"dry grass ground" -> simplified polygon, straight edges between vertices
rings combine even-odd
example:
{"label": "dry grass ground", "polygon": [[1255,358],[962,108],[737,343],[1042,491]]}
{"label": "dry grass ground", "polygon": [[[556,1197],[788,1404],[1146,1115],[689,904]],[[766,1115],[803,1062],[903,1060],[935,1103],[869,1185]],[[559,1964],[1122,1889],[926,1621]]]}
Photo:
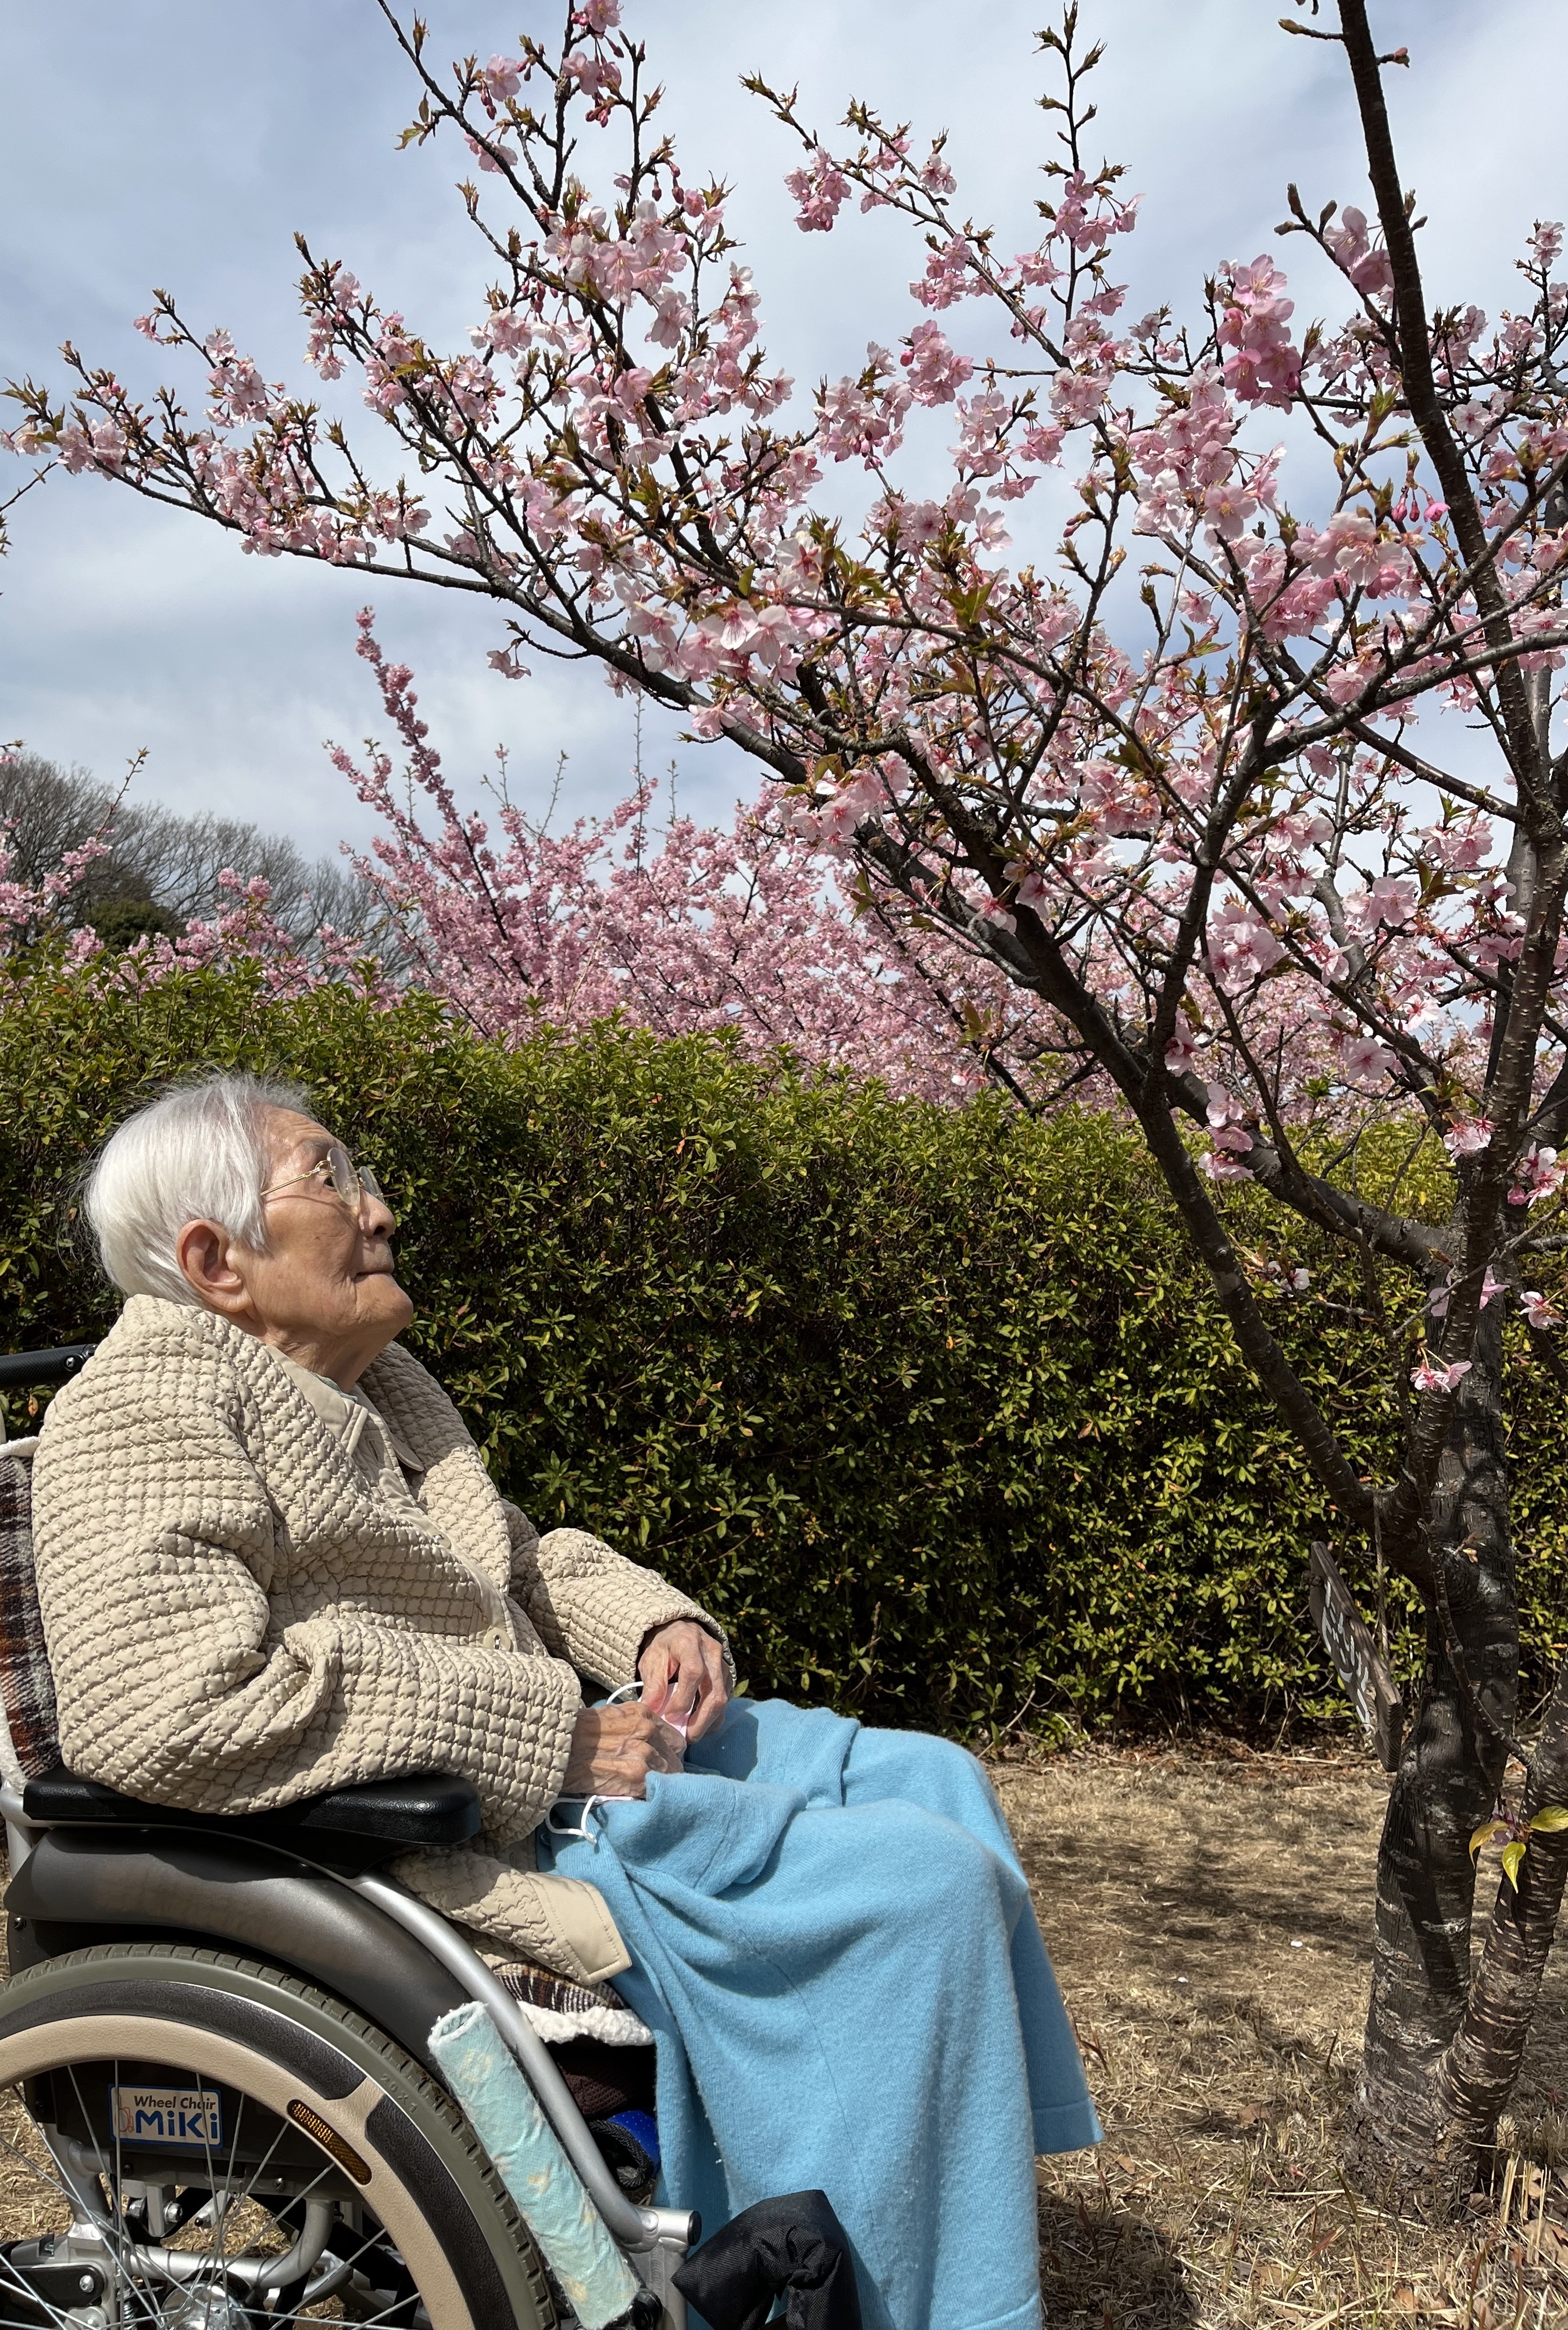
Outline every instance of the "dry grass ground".
{"label": "dry grass ground", "polygon": [[1459,2228],[1436,2233],[1370,2210],[1345,2191],[1337,2168],[1337,2127],[1358,2057],[1366,1993],[1374,1864],[1387,1784],[1365,1754],[1289,1756],[1194,1750],[1068,1755],[1042,1765],[1003,1764],[997,1771],[1108,2134],[1100,2155],[1068,2155],[1041,2166],[1041,2212],[1049,2316],[1061,2330],[1227,2330],[1244,2324],[1307,2330],[1434,2323],[1529,2330],[1568,2320],[1568,2187],[1551,2172],[1568,2139],[1568,1963],[1551,1972],[1516,2102],[1505,2185]]}
{"label": "dry grass ground", "polygon": [[[1189,1750],[1077,1754],[995,1767],[1065,1995],[1077,2023],[1107,2136],[1103,2148],[1041,2164],[1041,2216],[1048,2314],[1055,2330],[1379,2330],[1439,2323],[1478,2330],[1538,2330],[1568,2322],[1568,1951],[1551,1974],[1516,2107],[1513,2155],[1494,2194],[1460,2228],[1435,2233],[1371,2210],[1345,2192],[1337,2169],[1337,2128],[1360,2044],[1367,1979],[1373,1871],[1386,1784],[1364,1752],[1287,1756]],[[0,2098],[0,2240],[57,2227],[64,2217],[16,2149],[28,2142],[13,2099]]]}

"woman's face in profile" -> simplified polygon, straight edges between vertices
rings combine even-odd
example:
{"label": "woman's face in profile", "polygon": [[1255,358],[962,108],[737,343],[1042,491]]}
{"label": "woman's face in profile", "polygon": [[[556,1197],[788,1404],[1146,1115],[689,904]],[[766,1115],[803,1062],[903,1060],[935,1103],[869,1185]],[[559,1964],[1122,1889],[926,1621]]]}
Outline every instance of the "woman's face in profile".
{"label": "woman's face in profile", "polygon": [[298,1337],[318,1341],[358,1343],[379,1335],[382,1346],[402,1331],[412,1317],[412,1304],[396,1280],[391,1240],[396,1221],[384,1199],[362,1187],[355,1209],[336,1190],[327,1165],[335,1140],[323,1126],[300,1113],[270,1111],[267,1131],[270,1162],[264,1200],[269,1244],[263,1252],[246,1257],[247,1291],[269,1340]]}
{"label": "woman's face in profile", "polygon": [[184,1226],[175,1246],[179,1267],[202,1305],[346,1388],[411,1321],[413,1306],[395,1278],[391,1242],[395,1217],[373,1185],[360,1182],[345,1151],[323,1125],[292,1110],[273,1109],[266,1116],[268,1169],[261,1192],[267,1241],[261,1249],[243,1246],[218,1223],[197,1219]]}

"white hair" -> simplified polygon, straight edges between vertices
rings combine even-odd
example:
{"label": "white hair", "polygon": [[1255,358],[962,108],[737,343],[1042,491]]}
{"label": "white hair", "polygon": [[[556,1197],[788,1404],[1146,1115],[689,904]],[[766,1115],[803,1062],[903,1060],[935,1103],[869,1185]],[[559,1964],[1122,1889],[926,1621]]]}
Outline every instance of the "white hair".
{"label": "white hair", "polygon": [[266,1117],[274,1109],[313,1114],[308,1095],[298,1086],[241,1074],[214,1073],[168,1088],[126,1120],[103,1146],[84,1183],[81,1204],[109,1278],[123,1293],[156,1295],[190,1307],[202,1307],[175,1257],[180,1229],[193,1220],[213,1220],[242,1246],[260,1252],[267,1243],[261,1196],[271,1166]]}

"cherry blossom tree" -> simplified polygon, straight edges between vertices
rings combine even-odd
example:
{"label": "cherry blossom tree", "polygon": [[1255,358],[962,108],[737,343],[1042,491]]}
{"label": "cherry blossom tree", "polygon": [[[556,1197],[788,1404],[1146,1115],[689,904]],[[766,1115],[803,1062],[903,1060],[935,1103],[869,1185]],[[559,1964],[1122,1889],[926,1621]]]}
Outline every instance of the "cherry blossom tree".
{"label": "cherry blossom tree", "polygon": [[[1285,25],[1342,51],[1365,132],[1368,208],[1290,194],[1281,233],[1336,292],[1346,320],[1301,329],[1276,260],[1217,263],[1189,298],[1127,321],[1114,257],[1137,218],[1119,168],[1092,159],[1077,8],[1043,35],[1059,143],[1045,161],[1039,240],[1018,253],[962,208],[948,147],[856,102],[837,142],[818,136],[791,94],[750,84],[801,152],[789,184],[803,232],[829,233],[847,204],[880,213],[912,254],[909,329],[849,376],[799,395],[760,344],[758,292],[727,229],[724,189],[688,175],[658,124],[646,49],[613,0],[581,0],[555,39],[437,70],[422,26],[377,1],[420,90],[407,140],[454,139],[489,285],[465,349],[443,353],[334,259],[302,245],[311,392],[268,381],[229,333],[197,326],[162,293],[139,327],[204,378],[199,411],[172,387],[147,403],[70,349],[71,396],[24,382],[14,447],[227,527],[250,554],[298,556],[477,595],[507,624],[490,662],[515,677],[539,653],[596,662],[612,687],[675,708],[695,738],[727,737],[758,762],[772,818],[843,866],[847,894],[913,952],[930,935],[1027,1003],[1035,1073],[1102,1077],[1148,1141],[1238,1341],[1316,1471],[1339,1536],[1407,1577],[1426,1613],[1426,1665],[1380,1852],[1374,1979],[1347,2154],[1356,2177],[1438,2212],[1459,2205],[1513,2085],[1568,1870],[1568,1837],[1529,1823],[1568,1797],[1568,1683],[1560,1681],[1532,1752],[1518,1740],[1519,1648],[1500,1385],[1502,1320],[1514,1310],[1549,1354],[1568,1131],[1568,1007],[1562,920],[1568,871],[1568,762],[1556,738],[1568,434],[1560,229],[1535,227],[1507,313],[1431,301],[1390,128],[1368,0]],[[1226,1217],[1226,1187],[1242,1182],[1365,1258],[1369,1339],[1396,1366],[1403,1420],[1374,1479],[1363,1479],[1287,1359]],[[1382,1116],[1449,1151],[1454,1202],[1443,1223],[1362,1187],[1355,1127]],[[955,440],[940,492],[918,491],[905,429],[928,408],[950,411]],[[1477,1953],[1472,1834],[1497,1817],[1511,1852]],[[870,478],[870,514],[849,518],[834,474]],[[369,444],[347,414],[346,383],[382,424]],[[683,843],[668,878],[706,882]],[[740,856],[704,895],[732,895]]]}
{"label": "cherry blossom tree", "polygon": [[[262,991],[273,999],[298,997],[328,982],[351,981],[371,995],[392,1001],[398,986],[356,933],[341,933],[323,921],[306,935],[279,921],[272,907],[271,886],[265,876],[244,877],[227,867],[216,875],[222,911],[189,919],[178,937],[144,935],[124,952],[106,947],[91,926],[80,919],[83,891],[95,867],[112,856],[117,816],[146,756],[137,753],[118,791],[99,795],[100,823],[82,843],[49,852],[58,862],[27,871],[18,845],[16,821],[0,819],[0,958],[24,956],[41,943],[59,948],[66,963],[83,975],[135,986],[183,968],[249,966],[259,972]],[[20,740],[0,746],[0,771],[15,767],[24,757]]]}
{"label": "cherry blossom tree", "polygon": [[992,1077],[1033,1109],[1052,1103],[1038,1069],[1056,1056],[1048,1014],[991,964],[957,949],[939,928],[917,934],[877,896],[845,895],[843,861],[825,860],[819,838],[770,815],[770,803],[739,810],[729,832],[674,815],[659,837],[652,829],[656,788],[639,776],[625,800],[606,818],[581,818],[557,835],[511,802],[502,753],[492,821],[461,808],[419,715],[411,671],[384,658],[367,609],[359,617],[359,650],[375,672],[384,709],[407,753],[399,785],[390,753],[373,747],[368,770],[335,745],[331,758],[382,821],[383,831],[354,867],[400,933],[407,970],[484,1035],[515,1040],[545,1021],[560,1030],[579,1030],[616,1012],[662,1035],[728,1031],[754,1054],[786,1047],[810,1066],[880,1076],[893,1091],[950,1103]]}
{"label": "cherry blossom tree", "polygon": [[[16,863],[12,829],[0,823],[0,954],[14,952],[58,923],[62,909],[91,866],[109,852],[107,844],[98,838],[61,854],[60,863],[35,880],[28,880]],[[96,945],[90,931],[72,934],[71,950],[78,960],[83,959]]]}

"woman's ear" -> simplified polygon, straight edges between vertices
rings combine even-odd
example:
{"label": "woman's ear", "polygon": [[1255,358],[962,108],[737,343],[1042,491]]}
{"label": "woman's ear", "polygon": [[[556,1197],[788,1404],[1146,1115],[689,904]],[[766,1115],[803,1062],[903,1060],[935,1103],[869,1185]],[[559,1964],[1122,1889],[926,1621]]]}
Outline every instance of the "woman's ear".
{"label": "woman's ear", "polygon": [[213,1222],[199,1220],[187,1223],[180,1232],[175,1244],[175,1257],[182,1274],[203,1306],[230,1317],[250,1308],[250,1291],[243,1273],[233,1265],[233,1243],[228,1232]]}

